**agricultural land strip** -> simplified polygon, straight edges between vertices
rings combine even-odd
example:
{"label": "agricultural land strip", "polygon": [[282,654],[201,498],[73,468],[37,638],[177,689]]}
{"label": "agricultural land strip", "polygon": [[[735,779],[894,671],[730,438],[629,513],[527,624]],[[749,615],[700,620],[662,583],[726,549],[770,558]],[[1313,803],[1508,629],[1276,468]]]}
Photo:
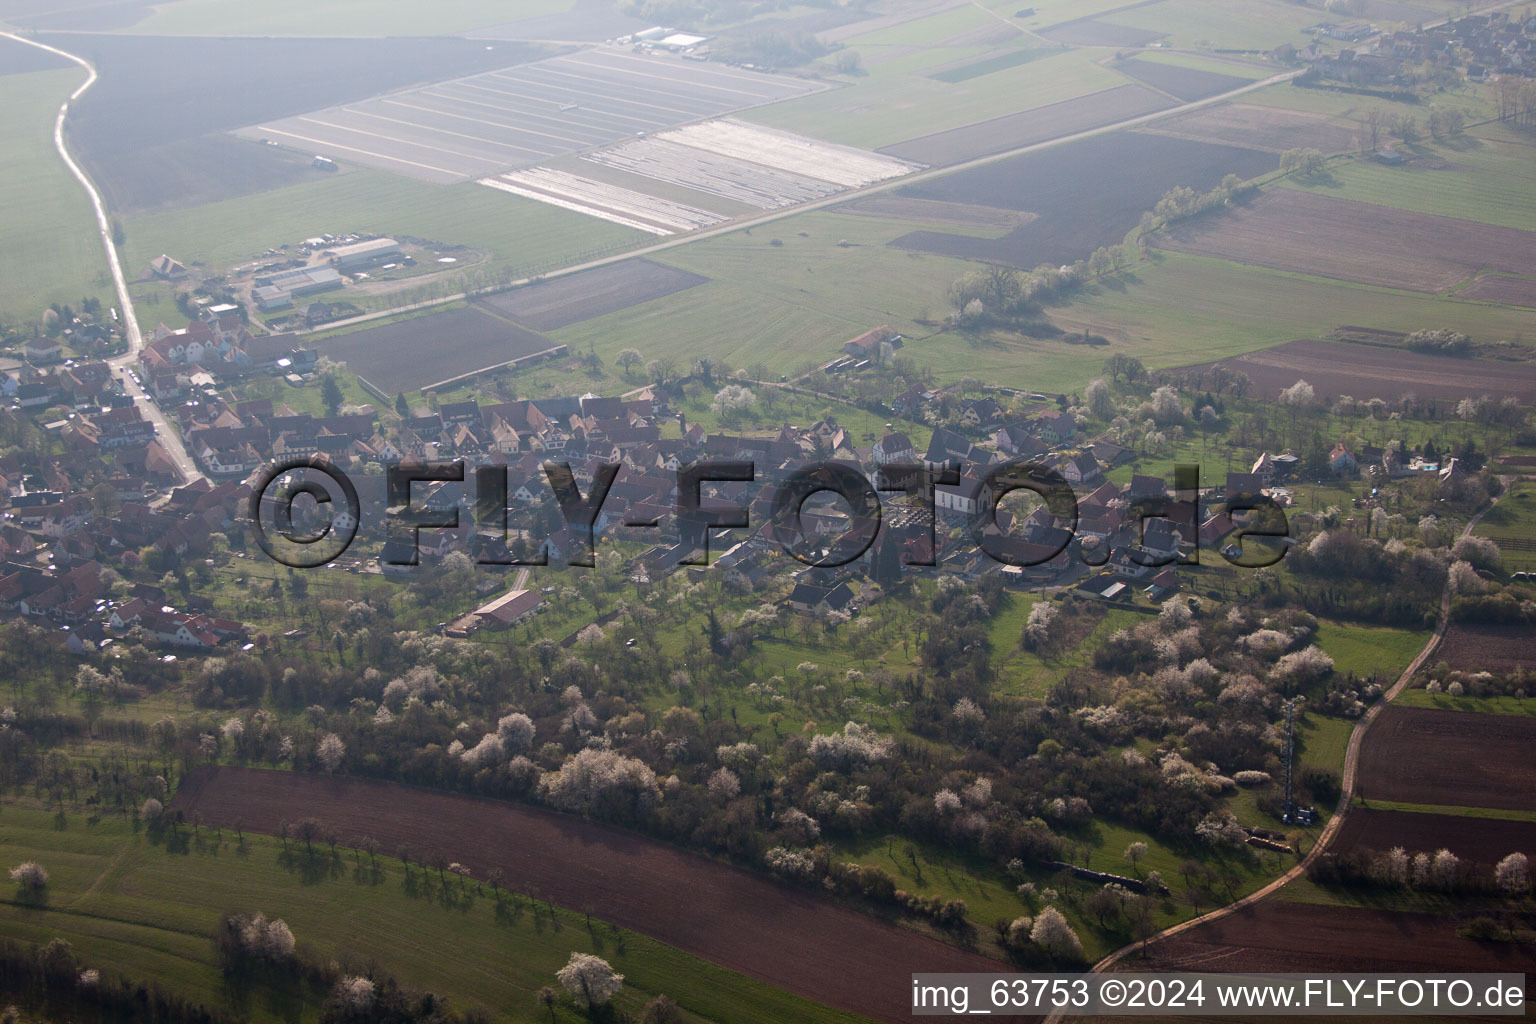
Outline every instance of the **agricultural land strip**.
{"label": "agricultural land strip", "polygon": [[1162,120],[1140,130],[1159,134],[1266,150],[1278,153],[1295,148],[1315,148],[1325,153],[1338,153],[1358,148],[1360,132],[1357,128],[1338,123],[1325,114],[1250,104],[1229,103],[1212,106]]}
{"label": "agricultural land strip", "polygon": [[1432,852],[1445,847],[1463,860],[1490,868],[1509,852],[1536,849],[1536,822],[1494,818],[1439,814],[1357,807],[1351,809],[1335,840],[1335,847],[1341,851],[1364,849],[1380,852],[1399,846],[1410,852]]}
{"label": "agricultural land strip", "polygon": [[1526,810],[1536,806],[1536,762],[1530,755],[1536,747],[1536,718],[1389,706],[1383,709],[1376,727],[1367,734],[1360,754],[1361,797],[1401,802]]}
{"label": "agricultural land strip", "polygon": [[1126,84],[1090,94],[944,131],[884,147],[879,151],[900,158],[938,166],[944,166],[1107,125],[1167,108],[1172,104],[1165,96],[1143,86]]}
{"label": "agricultural land strip", "polygon": [[368,832],[390,850],[402,844],[416,850],[446,847],[479,878],[500,867],[508,885],[570,907],[591,907],[595,915],[796,994],[884,1021],[907,1021],[910,1013],[910,974],[915,971],[987,971],[999,968],[995,961],[877,920],[813,894],[629,832],[520,805],[440,793],[363,780],[225,767],[200,769],[180,785],[173,806],[186,813],[201,812],[209,823],[229,826],[242,818],[246,828],[270,833],[300,809],[345,834]]}
{"label": "agricultural land strip", "polygon": [[701,275],[644,259],[636,259],[610,265],[496,294],[479,302],[536,331],[554,330],[692,288],[709,280]]}
{"label": "agricultural land strip", "polygon": [[1268,397],[1304,378],[1323,397],[1350,395],[1359,399],[1378,397],[1392,401],[1411,393],[1422,398],[1456,399],[1486,395],[1499,398],[1511,395],[1526,403],[1536,399],[1536,365],[1528,362],[1499,363],[1413,353],[1399,349],[1317,340],[1300,340],[1220,361],[1230,369],[1243,371],[1252,379],[1255,395]]}
{"label": "agricultural land strip", "polygon": [[1443,292],[1483,269],[1522,274],[1536,266],[1536,232],[1407,211],[1287,189],[1272,189],[1217,218],[1199,219],[1175,226],[1157,238],[1157,245],[1282,270],[1424,292]]}
{"label": "agricultural land strip", "polygon": [[1272,153],[1132,132],[1124,135],[1100,135],[1002,160],[898,189],[898,195],[1037,212],[1039,219],[998,239],[982,239],[931,231],[916,231],[891,242],[899,248],[1031,268],[1047,262],[1057,266],[1087,256],[1095,247],[1121,242],[1126,231],[1171,188],[1185,185],[1202,191],[1215,186],[1228,172],[1249,179],[1275,167]]}
{"label": "agricultural land strip", "polygon": [[1251,79],[1192,68],[1141,60],[1125,60],[1114,65],[1116,69],[1183,102],[1194,101],[1223,93],[1247,83]]}
{"label": "agricultural land strip", "polygon": [[418,389],[550,350],[559,344],[481,309],[462,308],[331,337],[317,344],[322,354],[347,364],[349,369],[386,394]]}
{"label": "agricultural land strip", "polygon": [[699,64],[668,56],[641,55],[616,48],[595,48],[244,128],[239,134],[366,164],[431,181],[452,182],[533,164],[658,129],[813,92],[824,87],[804,79]]}

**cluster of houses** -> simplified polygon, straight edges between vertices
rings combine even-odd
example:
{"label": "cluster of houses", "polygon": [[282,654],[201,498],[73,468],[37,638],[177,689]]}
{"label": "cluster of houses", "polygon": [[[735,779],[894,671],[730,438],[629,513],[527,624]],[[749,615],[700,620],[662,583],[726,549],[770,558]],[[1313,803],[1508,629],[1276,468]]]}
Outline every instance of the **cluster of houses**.
{"label": "cluster of houses", "polygon": [[[1379,86],[1401,83],[1407,68],[1425,66],[1462,70],[1471,81],[1483,81],[1493,75],[1530,77],[1536,74],[1536,18],[1507,10],[1466,16],[1432,28],[1417,28],[1383,35],[1373,49],[1347,49],[1327,54],[1314,45],[1296,55],[1321,77],[1354,85]],[[1356,23],[1314,27],[1329,37],[1354,42],[1376,33],[1372,26]]]}
{"label": "cluster of houses", "polygon": [[193,393],[209,393],[219,380],[259,372],[301,373],[318,363],[318,352],[297,346],[293,334],[251,334],[239,306],[225,303],[206,307],[185,327],[174,330],[160,323],[138,355],[144,387],[158,402],[175,401]]}
{"label": "cluster of houses", "polygon": [[205,480],[174,490],[166,501],[155,506],[142,501],[125,501],[109,514],[85,494],[53,495],[57,500],[49,506],[11,505],[0,528],[0,611],[63,629],[73,651],[97,650],[128,634],[165,646],[201,650],[249,642],[245,624],[216,615],[208,600],[192,593],[179,610],[161,587],[140,583],[114,595],[109,588],[107,569],[129,574],[151,556],[167,566],[206,556],[212,549],[213,533],[230,531],[245,507],[249,489],[240,483],[213,484]]}

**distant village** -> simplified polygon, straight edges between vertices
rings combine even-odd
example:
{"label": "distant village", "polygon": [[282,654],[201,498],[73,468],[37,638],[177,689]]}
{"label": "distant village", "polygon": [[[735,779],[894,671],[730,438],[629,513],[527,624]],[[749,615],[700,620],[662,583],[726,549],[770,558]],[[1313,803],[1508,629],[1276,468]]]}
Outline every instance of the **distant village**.
{"label": "distant village", "polygon": [[[1282,55],[1307,64],[1313,79],[1370,87],[1409,87],[1416,83],[1421,67],[1463,74],[1468,81],[1481,82],[1496,76],[1536,77],[1536,16],[1526,17],[1507,11],[1464,16],[1434,28],[1419,28],[1383,34],[1372,48],[1348,48],[1329,54],[1315,43],[1301,50],[1287,47]],[[1309,31],[1329,39],[1351,43],[1365,40],[1377,34],[1376,27],[1364,22],[1314,25]]]}

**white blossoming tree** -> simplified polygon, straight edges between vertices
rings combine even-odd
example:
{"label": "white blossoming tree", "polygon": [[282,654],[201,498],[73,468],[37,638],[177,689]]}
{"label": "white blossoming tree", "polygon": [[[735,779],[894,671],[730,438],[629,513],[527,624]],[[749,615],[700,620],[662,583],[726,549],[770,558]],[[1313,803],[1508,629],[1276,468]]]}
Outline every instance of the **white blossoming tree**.
{"label": "white blossoming tree", "polygon": [[624,976],[615,972],[611,965],[601,958],[590,954],[573,952],[567,964],[556,973],[556,978],[582,1008],[601,1006],[609,1002],[621,989]]}

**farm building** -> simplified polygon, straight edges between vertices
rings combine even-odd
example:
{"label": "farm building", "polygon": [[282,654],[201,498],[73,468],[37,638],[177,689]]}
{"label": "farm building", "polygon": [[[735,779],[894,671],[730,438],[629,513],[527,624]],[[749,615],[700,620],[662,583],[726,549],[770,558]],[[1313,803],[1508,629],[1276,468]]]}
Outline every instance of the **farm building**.
{"label": "farm building", "polygon": [[185,266],[178,261],[165,254],[151,261],[151,270],[154,275],[164,280],[179,280],[185,278],[188,272]]}
{"label": "farm building", "polygon": [[362,268],[372,265],[376,262],[396,257],[400,254],[400,246],[396,240],[389,238],[380,238],[336,247],[327,250],[327,254],[333,267],[340,271]]}
{"label": "farm building", "polygon": [[292,294],[280,287],[269,285],[252,289],[252,297],[258,308],[263,311],[273,311],[290,308],[293,306]]}
{"label": "farm building", "polygon": [[342,287],[344,283],[338,271],[330,267],[313,266],[296,268],[267,274],[259,274],[254,277],[254,284],[258,289],[277,288],[295,297],[318,293]]}
{"label": "farm building", "polygon": [[484,628],[496,629],[509,627],[538,608],[543,599],[538,593],[524,589],[514,589],[479,607],[473,614],[478,625]]}
{"label": "farm building", "polygon": [[902,340],[901,335],[892,327],[885,325],[868,331],[845,343],[843,347],[846,354],[859,359],[870,358],[878,354],[880,345],[884,343],[890,344],[892,348],[900,348]]}

